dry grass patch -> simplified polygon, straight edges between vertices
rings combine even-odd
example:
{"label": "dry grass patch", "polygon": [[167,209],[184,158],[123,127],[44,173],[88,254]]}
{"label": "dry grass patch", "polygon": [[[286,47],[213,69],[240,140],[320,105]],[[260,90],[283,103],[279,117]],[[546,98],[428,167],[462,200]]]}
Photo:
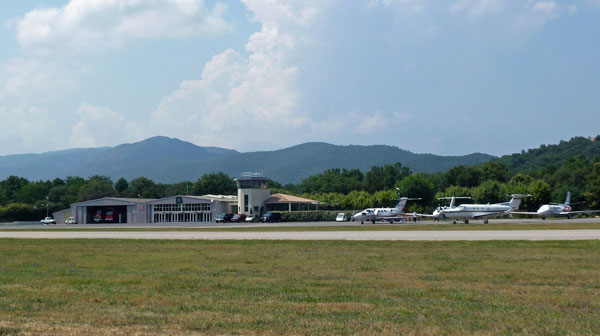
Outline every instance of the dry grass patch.
{"label": "dry grass patch", "polygon": [[243,241],[141,241],[119,240],[5,240],[0,242],[0,334],[88,334],[92,335],[145,334],[185,335],[192,334],[296,335],[317,334],[367,335],[396,334],[600,334],[600,241],[557,242],[451,242]]}

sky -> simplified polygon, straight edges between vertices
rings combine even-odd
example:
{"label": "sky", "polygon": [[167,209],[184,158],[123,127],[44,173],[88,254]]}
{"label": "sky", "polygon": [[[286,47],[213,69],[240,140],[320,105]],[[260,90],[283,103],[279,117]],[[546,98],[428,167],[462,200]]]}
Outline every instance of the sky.
{"label": "sky", "polygon": [[35,153],[72,148],[114,146],[160,135],[178,138],[202,146],[216,146],[243,151],[273,150],[308,142],[320,141],[342,145],[387,144],[418,153],[461,155],[477,152],[502,155],[582,136],[600,135],[600,0],[555,1],[551,0],[315,0],[293,1],[266,0],[218,1],[186,0],[21,0],[2,2],[0,16],[0,155]]}

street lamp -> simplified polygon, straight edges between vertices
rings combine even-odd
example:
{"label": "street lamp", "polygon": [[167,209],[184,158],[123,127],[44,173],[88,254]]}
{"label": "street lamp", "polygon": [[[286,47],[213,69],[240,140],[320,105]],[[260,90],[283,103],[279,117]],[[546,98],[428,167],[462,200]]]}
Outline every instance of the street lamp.
{"label": "street lamp", "polygon": [[46,213],[46,217],[48,217],[49,208],[49,204],[48,203],[49,199],[50,198],[46,197],[46,202],[47,200],[46,204],[46,208],[47,212]]}

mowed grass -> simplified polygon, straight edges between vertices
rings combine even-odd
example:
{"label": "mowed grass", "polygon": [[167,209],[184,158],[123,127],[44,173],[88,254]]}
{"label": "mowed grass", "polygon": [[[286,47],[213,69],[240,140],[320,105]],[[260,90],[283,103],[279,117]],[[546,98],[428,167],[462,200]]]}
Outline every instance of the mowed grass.
{"label": "mowed grass", "polygon": [[50,230],[57,231],[121,231],[125,232],[130,231],[190,231],[223,232],[221,231],[242,232],[260,232],[297,231],[301,232],[316,231],[459,231],[482,230],[551,230],[600,229],[600,222],[575,222],[559,221],[555,222],[531,223],[498,223],[484,224],[480,223],[462,224],[440,223],[442,224],[411,224],[407,223],[397,224],[384,224],[344,225],[318,226],[294,226],[290,225],[273,227],[229,227],[225,226],[221,227],[159,227],[155,228],[143,227],[135,227],[125,228],[113,227],[109,228],[95,227],[91,225],[80,226],[76,225],[68,226],[51,226],[40,228],[2,228],[0,225],[0,232],[5,231],[46,231]]}
{"label": "mowed grass", "polygon": [[0,244],[0,335],[22,334],[27,335],[53,334],[58,335],[202,334],[285,335],[508,334],[600,334],[600,241],[527,242],[523,241],[461,242],[233,241],[44,240],[21,240],[1,239]]}

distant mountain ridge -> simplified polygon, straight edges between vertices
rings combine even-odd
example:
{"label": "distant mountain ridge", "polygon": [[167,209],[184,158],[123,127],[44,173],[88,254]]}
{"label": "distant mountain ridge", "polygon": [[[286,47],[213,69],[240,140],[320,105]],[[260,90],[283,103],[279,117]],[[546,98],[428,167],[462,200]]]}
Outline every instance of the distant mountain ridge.
{"label": "distant mountain ridge", "polygon": [[306,143],[278,150],[242,153],[233,150],[216,147],[202,147],[179,139],[157,136],[139,142],[111,147],[63,150],[38,154],[24,154],[0,156],[0,178],[4,179],[11,175],[17,175],[32,180],[62,178],[69,176],[87,177],[93,175],[109,176],[114,180],[123,177],[129,180],[137,177],[144,176],[161,183],[172,183],[189,180],[194,181],[205,173],[221,171],[235,177],[245,171],[260,172],[270,178],[283,184],[300,182],[305,178],[331,168],[359,169],[365,171],[376,165],[399,162],[408,167],[414,172],[430,173],[447,170],[458,165],[469,165],[482,163],[497,158],[491,155],[476,153],[463,156],[441,156],[430,154],[416,154],[393,146],[381,145],[362,146],[358,145],[341,146],[324,143]]}

